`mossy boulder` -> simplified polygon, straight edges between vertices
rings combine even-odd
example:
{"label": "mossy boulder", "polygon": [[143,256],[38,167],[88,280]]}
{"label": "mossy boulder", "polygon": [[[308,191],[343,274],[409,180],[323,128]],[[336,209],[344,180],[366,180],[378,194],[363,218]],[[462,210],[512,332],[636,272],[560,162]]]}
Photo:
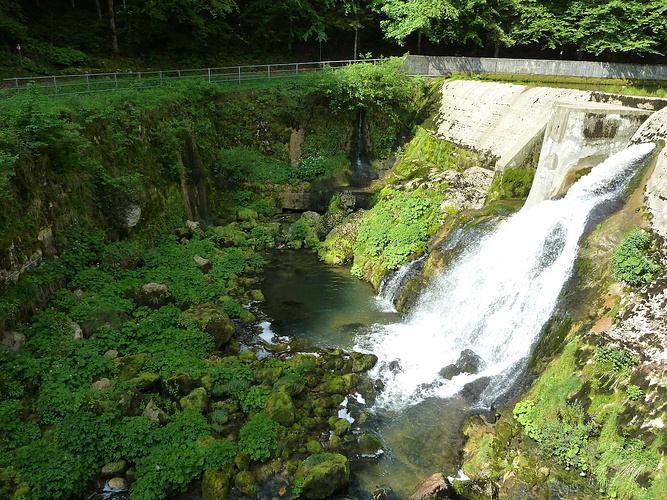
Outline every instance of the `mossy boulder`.
{"label": "mossy boulder", "polygon": [[315,249],[319,246],[320,242],[326,235],[326,229],[321,215],[316,212],[309,211],[303,213],[300,219],[291,226],[288,236],[288,246],[297,250],[302,248],[311,249]]}
{"label": "mossy boulder", "polygon": [[121,381],[128,381],[138,375],[148,360],[148,355],[144,353],[139,354],[124,356],[113,359],[112,362],[117,368],[119,373],[118,376]]}
{"label": "mossy boulder", "polygon": [[299,467],[295,475],[295,484],[301,484],[301,494],[304,498],[311,499],[324,499],[339,491],[343,490],[349,485],[350,477],[350,469],[348,460],[345,456],[335,453],[321,453],[309,456]]}
{"label": "mossy boulder", "polygon": [[343,436],[350,432],[351,428],[351,423],[347,420],[343,418],[335,417],[335,416],[330,418],[328,422],[331,429],[336,436]]}
{"label": "mossy boulder", "polygon": [[237,220],[245,222],[256,221],[258,218],[258,213],[250,208],[244,208],[239,210],[237,214]]}
{"label": "mossy boulder", "polygon": [[362,210],[349,215],[339,224],[332,229],[318,248],[318,257],[324,262],[330,265],[343,265],[352,262],[354,257],[353,246],[357,237],[358,231],[366,212]]}
{"label": "mossy boulder", "polygon": [[363,432],[357,436],[357,440],[358,450],[360,454],[365,455],[377,455],[382,446],[380,440],[376,437],[369,433]]}
{"label": "mossy boulder", "polygon": [[251,472],[247,471],[240,471],[235,477],[234,482],[237,489],[243,493],[253,498],[257,498],[257,485],[254,477]]}
{"label": "mossy boulder", "polygon": [[170,396],[184,396],[190,393],[196,386],[195,380],[192,375],[186,372],[179,372],[166,380],[164,385]]}
{"label": "mossy boulder", "polygon": [[205,389],[202,387],[198,387],[191,392],[186,396],[180,399],[179,403],[183,411],[194,410],[202,412],[206,411],[208,403],[208,396]]}
{"label": "mossy boulder", "polygon": [[296,418],[296,409],[290,395],[282,391],[275,391],[271,393],[265,405],[264,409],[269,417],[280,424],[287,427],[293,424]]}
{"label": "mossy boulder", "polygon": [[159,376],[153,373],[149,372],[141,372],[136,376],[132,378],[127,382],[132,385],[141,391],[146,393],[155,392],[160,386],[160,382],[161,380]]}
{"label": "mossy boulder", "polygon": [[202,500],[227,500],[229,491],[231,476],[228,470],[205,470],[202,480]]}
{"label": "mossy boulder", "polygon": [[352,352],[350,355],[350,360],[352,361],[351,368],[351,372],[359,373],[367,371],[373,368],[376,364],[378,360],[377,356],[373,354],[365,354],[357,352]]}
{"label": "mossy boulder", "polygon": [[214,339],[216,348],[219,349],[229,341],[235,332],[234,324],[229,317],[218,305],[211,303],[206,303],[193,306],[183,313],[183,319],[190,321],[198,328],[210,334]]}
{"label": "mossy boulder", "polygon": [[153,309],[157,309],[166,305],[174,300],[168,285],[160,283],[151,282],[142,286],[136,298],[136,301],[139,306],[146,306]]}
{"label": "mossy boulder", "polygon": [[326,394],[340,394],[342,395],[347,394],[347,384],[343,377],[341,377],[332,373],[326,373],[323,380],[322,385],[322,391]]}

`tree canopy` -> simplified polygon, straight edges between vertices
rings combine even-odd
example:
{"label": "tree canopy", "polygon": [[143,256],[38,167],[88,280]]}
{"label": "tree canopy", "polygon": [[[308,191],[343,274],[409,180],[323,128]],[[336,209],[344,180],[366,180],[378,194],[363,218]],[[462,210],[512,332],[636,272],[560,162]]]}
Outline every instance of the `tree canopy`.
{"label": "tree canopy", "polygon": [[422,53],[424,49],[438,54],[495,55],[502,46],[516,57],[537,56],[636,61],[638,57],[661,63],[667,52],[667,3],[663,0],[281,0],[87,0],[53,0],[49,2],[18,0],[0,0],[0,68],[15,66],[20,56],[16,45],[21,44],[25,71],[35,74],[72,68],[92,67],[109,57],[144,58],[158,57],[187,66],[235,61],[290,59],[312,60],[322,56],[322,43],[328,52],[323,58],[340,58],[367,52],[389,55],[405,52]]}

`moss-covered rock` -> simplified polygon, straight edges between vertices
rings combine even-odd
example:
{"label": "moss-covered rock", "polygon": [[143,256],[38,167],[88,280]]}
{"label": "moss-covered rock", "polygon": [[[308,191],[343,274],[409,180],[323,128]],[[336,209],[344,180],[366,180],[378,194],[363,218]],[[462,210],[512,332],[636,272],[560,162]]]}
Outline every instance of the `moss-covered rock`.
{"label": "moss-covered rock", "polygon": [[361,373],[369,370],[373,368],[376,364],[378,359],[376,355],[372,354],[365,354],[357,352],[352,352],[350,355],[350,359],[352,362],[351,371],[357,373]]}
{"label": "moss-covered rock", "polygon": [[373,435],[367,432],[363,432],[357,436],[358,452],[363,455],[376,455],[382,447],[382,445],[379,439]]}
{"label": "moss-covered rock", "polygon": [[118,376],[121,381],[128,381],[138,375],[148,360],[148,355],[144,353],[139,354],[124,356],[112,360],[112,362],[117,368],[119,372]]}
{"label": "moss-covered rock", "polygon": [[153,373],[149,372],[141,372],[136,376],[132,378],[128,381],[129,384],[134,386],[141,391],[146,393],[155,392],[160,386],[160,382],[161,380],[159,376]]}
{"label": "moss-covered rock", "polygon": [[273,391],[266,403],[264,408],[268,416],[273,420],[284,426],[289,426],[294,423],[296,416],[296,409],[290,395],[282,391]]}
{"label": "moss-covered rock", "polygon": [[333,433],[337,436],[343,436],[350,432],[351,428],[351,423],[347,420],[343,418],[339,418],[334,416],[329,419],[329,425]]}
{"label": "moss-covered rock", "polygon": [[179,402],[182,410],[184,411],[193,410],[204,412],[206,411],[208,403],[208,396],[205,389],[202,387],[200,387],[195,389],[185,397],[181,398]]}
{"label": "moss-covered rock", "polygon": [[227,500],[229,491],[231,475],[227,470],[218,471],[216,470],[205,470],[202,480],[202,500]]}
{"label": "moss-covered rock", "polygon": [[318,249],[318,256],[324,262],[330,265],[342,265],[351,263],[354,257],[353,246],[357,237],[358,231],[367,211],[361,210],[346,217],[341,223],[337,225],[329,232],[324,240],[320,245]]}
{"label": "moss-covered rock", "polygon": [[235,486],[238,490],[247,495],[253,498],[257,498],[257,484],[254,477],[251,472],[247,471],[242,471],[237,474],[236,475],[234,480]]}
{"label": "moss-covered rock", "polygon": [[167,392],[170,396],[175,397],[179,396],[182,397],[190,393],[196,386],[196,382],[192,376],[192,375],[186,372],[179,372],[165,380],[164,385]]}
{"label": "moss-covered rock", "polygon": [[233,335],[235,331],[234,325],[229,317],[218,305],[211,303],[206,303],[193,306],[183,313],[183,318],[194,323],[196,327],[210,334],[214,339],[216,348],[219,349],[229,341]]}
{"label": "moss-covered rock", "polygon": [[326,394],[340,394],[342,395],[347,394],[347,385],[345,380],[341,377],[332,373],[326,373],[323,380],[322,385],[322,391]]}
{"label": "moss-covered rock", "polygon": [[301,464],[295,475],[295,483],[301,485],[301,493],[304,498],[316,500],[326,498],[339,491],[343,490],[348,486],[350,478],[350,471],[348,459],[344,455],[333,453],[322,453],[312,455]]}

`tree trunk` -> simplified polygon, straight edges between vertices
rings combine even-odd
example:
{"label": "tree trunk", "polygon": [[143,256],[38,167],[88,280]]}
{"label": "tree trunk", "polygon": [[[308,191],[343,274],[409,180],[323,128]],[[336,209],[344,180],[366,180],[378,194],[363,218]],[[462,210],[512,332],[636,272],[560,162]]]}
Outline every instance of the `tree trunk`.
{"label": "tree trunk", "polygon": [[499,56],[500,48],[500,44],[498,43],[495,44],[494,53],[494,58],[498,58]]}
{"label": "tree trunk", "polygon": [[355,26],[354,33],[354,43],[353,60],[357,61],[358,55],[358,51],[359,33],[359,29]]}
{"label": "tree trunk", "polygon": [[422,28],[418,29],[417,48],[417,54],[421,54],[422,52]]}
{"label": "tree trunk", "polygon": [[119,50],[117,34],[115,21],[114,6],[113,0],[108,0],[108,4],[109,22],[112,38],[112,46],[113,52],[116,56],[119,52]]}
{"label": "tree trunk", "polygon": [[95,0],[95,5],[98,18],[99,19],[101,20],[102,18],[102,11],[101,7],[100,2],[99,0]]}

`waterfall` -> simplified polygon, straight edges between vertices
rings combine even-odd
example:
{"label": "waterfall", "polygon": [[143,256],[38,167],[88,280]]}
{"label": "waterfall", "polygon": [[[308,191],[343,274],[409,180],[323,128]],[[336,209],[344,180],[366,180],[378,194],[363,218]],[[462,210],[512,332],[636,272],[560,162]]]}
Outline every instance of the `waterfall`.
{"label": "waterfall", "polygon": [[351,186],[362,187],[368,186],[373,178],[374,174],[373,170],[367,158],[366,149],[366,143],[364,131],[364,121],[365,113],[363,108],[359,108],[357,115],[357,123],[355,129],[355,135],[352,154],[352,175],[350,181]]}
{"label": "waterfall", "polygon": [[[578,243],[588,224],[600,222],[600,208],[614,206],[622,200],[640,165],[653,152],[654,144],[642,144],[628,148],[605,161],[575,183],[562,199],[545,201],[519,212],[502,223],[472,248],[464,250],[446,271],[424,292],[403,322],[384,326],[375,324],[371,331],[357,337],[358,347],[374,353],[380,358],[373,375],[382,379],[386,388],[376,401],[379,406],[395,409],[416,403],[430,396],[447,397],[455,395],[465,388],[476,387],[476,404],[487,408],[516,382],[542,329],[555,309],[561,289],[570,275],[577,255]],[[441,376],[441,369],[457,362],[463,352],[470,350],[481,359],[478,373],[459,373],[448,379]]]}
{"label": "waterfall", "polygon": [[390,273],[384,277],[380,285],[376,299],[377,304],[380,309],[387,312],[396,312],[395,305],[401,290],[407,281],[413,277],[420,270],[426,255],[408,262],[395,271]]}

